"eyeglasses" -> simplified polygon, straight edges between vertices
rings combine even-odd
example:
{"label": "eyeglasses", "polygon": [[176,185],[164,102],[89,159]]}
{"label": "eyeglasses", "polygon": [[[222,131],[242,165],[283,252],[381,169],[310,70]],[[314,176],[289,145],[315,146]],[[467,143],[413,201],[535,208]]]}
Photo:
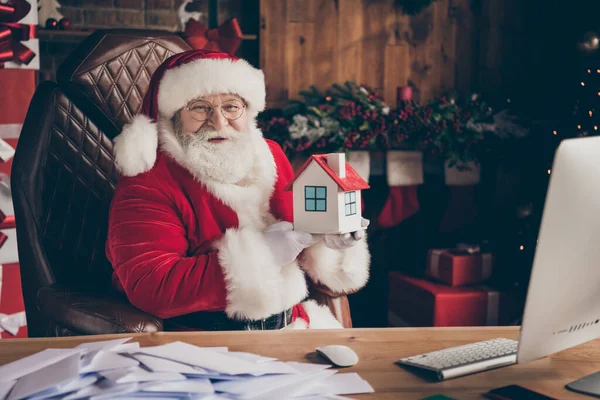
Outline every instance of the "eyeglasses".
{"label": "eyeglasses", "polygon": [[189,111],[191,115],[196,121],[203,122],[209,119],[212,115],[214,111],[214,108],[219,108],[223,116],[227,119],[231,121],[239,119],[242,115],[246,106],[242,101],[236,99],[234,100],[229,100],[222,103],[221,105],[215,106],[206,101],[198,100],[185,107],[185,109]]}

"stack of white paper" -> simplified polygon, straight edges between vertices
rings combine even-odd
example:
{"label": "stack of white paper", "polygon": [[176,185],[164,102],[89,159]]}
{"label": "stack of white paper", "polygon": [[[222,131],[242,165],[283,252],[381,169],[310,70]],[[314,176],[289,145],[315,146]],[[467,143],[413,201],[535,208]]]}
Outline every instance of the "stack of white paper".
{"label": "stack of white paper", "polygon": [[71,349],[48,349],[0,367],[0,399],[14,400],[21,399],[35,400],[50,399],[137,399],[250,399],[255,400],[292,398],[302,400],[330,399],[347,399],[346,395],[374,392],[373,388],[355,373],[339,373],[329,365],[288,362],[244,352],[229,352],[227,348],[218,347],[204,348],[182,342],[177,342],[151,347],[140,347],[138,343],[126,343],[130,338],[116,340],[86,343]]}

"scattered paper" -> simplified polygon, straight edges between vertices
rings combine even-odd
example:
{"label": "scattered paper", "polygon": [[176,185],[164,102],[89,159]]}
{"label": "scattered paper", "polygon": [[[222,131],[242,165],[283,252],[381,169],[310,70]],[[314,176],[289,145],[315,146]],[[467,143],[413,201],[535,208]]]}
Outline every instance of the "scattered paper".
{"label": "scattered paper", "polygon": [[149,387],[144,390],[146,391],[154,392],[177,393],[214,393],[214,389],[209,379],[189,379],[185,381],[171,382],[161,382]]}
{"label": "scattered paper", "polygon": [[101,372],[102,376],[117,383],[144,382],[169,381],[179,381],[187,379],[184,375],[174,372],[150,372],[140,368],[131,368],[129,369],[112,370]]}
{"label": "scattered paper", "polygon": [[199,375],[208,374],[207,370],[201,368],[179,363],[171,360],[143,354],[134,354],[133,357],[143,364],[149,369],[154,372],[177,372],[182,374]]}
{"label": "scattered paper", "polygon": [[75,347],[75,349],[82,349],[88,351],[95,351],[99,350],[108,351],[117,347],[121,345],[132,338],[123,338],[119,339],[105,341],[91,342],[87,343],[83,343]]}
{"label": "scattered paper", "polygon": [[287,362],[288,365],[300,372],[307,372],[324,370],[332,367],[332,365],[322,364],[298,363],[300,362]]}
{"label": "scattered paper", "polygon": [[305,392],[306,395],[317,395],[321,394],[340,395],[372,393],[375,391],[368,382],[364,380],[356,373],[343,373],[339,374],[333,375],[321,382],[319,386],[310,390]]}
{"label": "scattered paper", "polygon": [[0,399],[5,399],[10,391],[13,387],[15,385],[16,381],[9,381],[5,382],[0,382]]}
{"label": "scattered paper", "polygon": [[178,341],[167,344],[153,347],[140,348],[139,352],[142,354],[151,355],[168,359],[182,363],[208,369],[213,371],[232,375],[259,372],[259,366],[253,363],[236,358],[220,352],[199,347]]}
{"label": "scattered paper", "polygon": [[46,366],[20,378],[14,386],[8,396],[8,400],[15,400],[24,398],[45,390],[58,386],[79,377],[79,371],[80,355],[77,353],[63,359],[55,364]]}
{"label": "scattered paper", "polygon": [[46,350],[7,364],[0,366],[0,381],[12,381],[50,365],[52,365],[74,354],[80,354],[81,350],[79,349],[46,349]]}
{"label": "scattered paper", "polygon": [[277,359],[275,358],[263,357],[255,354],[244,352],[228,352],[228,355],[248,361],[256,363],[264,363],[268,362],[277,361]]}
{"label": "scattered paper", "polygon": [[140,347],[138,343],[126,343],[130,338],[102,341],[82,344],[72,349],[49,349],[0,367],[0,400],[15,400],[25,398],[29,400],[61,399],[68,400],[139,399],[269,400],[273,399],[324,400],[345,400],[345,395],[374,392],[372,386],[355,373],[338,373],[331,365],[281,361],[277,359],[246,352],[229,352],[227,347],[200,347],[182,342],[175,342],[158,346]]}
{"label": "scattered paper", "polygon": [[82,360],[81,373],[87,373],[98,372],[116,369],[128,368],[135,367],[139,365],[138,361],[129,357],[126,357],[116,353],[108,351],[98,351],[91,360],[90,360],[84,365],[83,359],[85,359],[87,355],[82,356]]}
{"label": "scattered paper", "polygon": [[117,384],[107,379],[99,381],[95,384],[84,388],[64,398],[64,400],[92,399],[113,398],[122,395],[134,393],[152,385],[154,383],[147,383],[141,384],[135,383]]}
{"label": "scattered paper", "polygon": [[58,396],[68,394],[82,389],[83,388],[93,384],[98,381],[99,378],[96,376],[84,376],[86,377],[78,378],[74,379],[62,385],[57,386],[41,392],[37,394],[27,398],[27,400],[39,400],[46,399],[50,397],[55,398]]}
{"label": "scattered paper", "polygon": [[137,351],[140,347],[139,343],[138,342],[135,342],[131,343],[127,343],[119,345],[109,350],[112,352],[121,353],[131,353]]}

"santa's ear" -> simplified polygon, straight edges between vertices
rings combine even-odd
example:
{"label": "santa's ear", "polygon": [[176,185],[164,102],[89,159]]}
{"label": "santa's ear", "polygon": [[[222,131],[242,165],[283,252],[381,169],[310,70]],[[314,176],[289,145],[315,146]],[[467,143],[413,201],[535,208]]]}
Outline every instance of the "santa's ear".
{"label": "santa's ear", "polygon": [[114,140],[114,144],[115,164],[123,176],[134,176],[149,171],[153,167],[156,160],[156,154],[158,143],[158,126],[148,117],[144,115],[138,115],[128,124],[124,127],[122,132]]}

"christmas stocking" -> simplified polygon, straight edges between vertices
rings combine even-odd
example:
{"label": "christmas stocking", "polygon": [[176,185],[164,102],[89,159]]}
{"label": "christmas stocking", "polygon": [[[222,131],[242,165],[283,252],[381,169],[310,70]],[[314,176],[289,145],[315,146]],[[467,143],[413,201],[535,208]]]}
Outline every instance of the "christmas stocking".
{"label": "christmas stocking", "polygon": [[[370,170],[370,153],[367,151],[348,151],[348,162],[357,173],[367,182],[369,182]],[[361,212],[364,211],[365,205],[363,196],[361,191]]]}
{"label": "christmas stocking", "polygon": [[465,226],[469,225],[477,217],[478,211],[476,204],[475,189],[480,180],[480,165],[471,162],[467,164],[470,169],[459,169],[455,166],[450,168],[447,161],[445,167],[445,183],[449,186],[450,196],[448,206],[439,228],[440,233],[448,233],[455,232]]}
{"label": "christmas stocking", "polygon": [[387,151],[387,181],[390,188],[389,195],[378,219],[378,224],[385,228],[390,228],[397,225],[407,218],[417,213],[419,209],[419,204],[417,194],[418,185],[423,184],[423,156],[422,152],[416,151]]}

